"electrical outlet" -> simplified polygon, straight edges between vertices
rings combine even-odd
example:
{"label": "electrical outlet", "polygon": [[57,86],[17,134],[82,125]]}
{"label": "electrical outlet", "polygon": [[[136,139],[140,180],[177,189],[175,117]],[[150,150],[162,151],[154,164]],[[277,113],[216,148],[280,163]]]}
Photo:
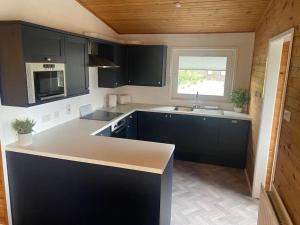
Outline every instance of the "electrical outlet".
{"label": "electrical outlet", "polygon": [[54,114],[54,118],[59,118],[60,114],[59,111],[55,111]]}
{"label": "electrical outlet", "polygon": [[66,114],[70,115],[71,113],[71,106],[72,105],[68,104],[66,106]]}
{"label": "electrical outlet", "polygon": [[45,114],[47,115],[43,115],[42,118],[42,122],[44,122],[45,123],[50,121],[51,119],[51,115],[49,114]]}
{"label": "electrical outlet", "polygon": [[286,122],[290,122],[291,114],[291,112],[285,109],[284,112],[283,117]]}

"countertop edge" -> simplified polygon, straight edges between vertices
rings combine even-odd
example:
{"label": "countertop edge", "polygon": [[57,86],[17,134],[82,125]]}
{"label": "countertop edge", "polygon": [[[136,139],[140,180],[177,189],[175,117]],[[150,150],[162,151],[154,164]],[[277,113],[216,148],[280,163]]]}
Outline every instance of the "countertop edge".
{"label": "countertop edge", "polygon": [[[17,152],[20,153],[46,157],[59,159],[80,162],[113,167],[126,169],[144,172],[159,174],[163,174],[169,160],[174,153],[175,146],[172,144],[172,149],[170,148],[168,160],[166,160],[165,164],[160,168],[156,168],[144,166],[139,166],[131,164],[115,162],[96,159],[92,159],[83,157],[79,157],[61,154],[36,151],[26,149],[21,146],[17,146],[13,144],[10,144],[5,146],[5,151]],[[90,133],[87,133],[87,135],[95,135],[100,132],[109,127],[114,123],[124,118],[137,111],[159,113],[165,113],[185,115],[209,117],[238,120],[242,120],[251,122],[251,118],[245,114],[241,116],[235,115],[223,115],[203,114],[192,112],[179,111],[169,110],[165,110],[155,109],[155,107],[149,104],[149,108],[142,108],[138,102],[135,106],[133,103],[133,107],[119,116],[110,121],[106,124],[98,129]],[[106,110],[111,111],[116,110],[113,108]]]}
{"label": "countertop edge", "polygon": [[96,160],[84,158],[69,156],[56,154],[39,152],[35,151],[27,150],[15,147],[9,146],[5,147],[5,152],[13,152],[25,154],[38,156],[52,158],[65,160],[79,162],[92,164],[97,165],[108,166],[112,167],[125,169],[143,172],[153,173],[162,175],[163,174],[168,162],[173,154],[174,150],[174,145],[172,150],[168,160],[162,169],[158,169],[133,165],[126,164],[113,162],[109,162],[100,160]]}

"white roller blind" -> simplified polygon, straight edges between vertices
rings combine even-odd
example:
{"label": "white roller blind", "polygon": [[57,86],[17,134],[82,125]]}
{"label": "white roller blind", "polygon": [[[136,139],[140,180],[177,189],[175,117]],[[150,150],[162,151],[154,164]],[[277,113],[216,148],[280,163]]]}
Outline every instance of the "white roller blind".
{"label": "white roller blind", "polygon": [[183,69],[202,70],[211,70],[226,71],[227,57],[206,57],[198,56],[179,56],[179,69]]}

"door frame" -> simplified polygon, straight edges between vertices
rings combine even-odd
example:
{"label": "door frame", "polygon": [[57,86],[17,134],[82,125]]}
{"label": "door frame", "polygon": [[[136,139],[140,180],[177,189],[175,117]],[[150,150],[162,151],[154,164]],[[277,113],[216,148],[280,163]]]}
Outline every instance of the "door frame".
{"label": "door frame", "polygon": [[[289,51],[284,84],[282,98],[280,113],[280,117],[278,126],[277,137],[275,148],[275,155],[273,163],[273,168],[272,172],[274,172],[274,166],[276,162],[276,158],[278,150],[278,142],[284,108],[285,97],[288,78],[289,70],[292,48],[293,37],[294,33],[294,27],[288,30],[275,36],[269,40],[268,45],[268,52],[266,65],[264,86],[262,98],[263,98],[262,103],[261,118],[259,130],[257,149],[255,164],[253,181],[252,190],[252,197],[259,198],[260,194],[261,186],[265,187],[269,157],[269,153],[272,130],[273,121],[274,117],[275,103],[277,91],[279,74],[280,74],[280,66],[283,43],[288,40],[290,41]],[[272,74],[276,74],[276,76],[271,77]]]}

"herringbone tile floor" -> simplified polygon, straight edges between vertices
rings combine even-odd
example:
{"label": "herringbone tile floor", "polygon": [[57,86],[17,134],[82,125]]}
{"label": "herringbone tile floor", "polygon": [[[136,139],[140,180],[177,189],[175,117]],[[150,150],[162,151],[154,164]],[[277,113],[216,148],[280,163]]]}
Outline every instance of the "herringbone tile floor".
{"label": "herringbone tile floor", "polygon": [[257,225],[258,201],[251,198],[244,174],[242,170],[217,166],[211,165],[194,163],[182,161],[175,161],[174,166],[173,198],[172,203],[172,225]]}

